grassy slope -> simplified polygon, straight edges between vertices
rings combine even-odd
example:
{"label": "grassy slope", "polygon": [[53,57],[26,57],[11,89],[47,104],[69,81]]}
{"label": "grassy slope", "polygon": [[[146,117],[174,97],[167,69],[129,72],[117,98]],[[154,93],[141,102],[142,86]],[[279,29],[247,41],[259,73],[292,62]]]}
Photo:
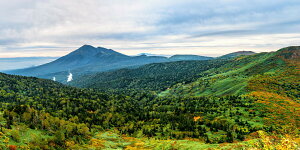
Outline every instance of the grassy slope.
{"label": "grassy slope", "polygon": [[4,126],[6,122],[4,118],[3,117],[3,112],[0,112],[0,122],[1,126],[0,139],[0,149],[5,149],[10,145],[14,145],[18,147],[20,149],[29,149],[28,144],[42,146],[40,147],[47,148],[47,142],[45,142],[49,139],[54,139],[54,137],[50,135],[45,131],[43,130],[31,129],[27,127],[27,126],[23,124],[15,125],[10,129],[5,128]]}
{"label": "grassy slope", "polygon": [[267,124],[278,124],[291,127],[291,131],[296,128],[300,129],[300,66],[300,47],[289,47],[280,50],[275,57],[280,60],[284,61],[286,67],[282,68],[280,72],[271,72],[263,74],[257,75],[251,78],[248,83],[247,88],[250,92],[250,93],[246,95],[253,97],[257,99],[257,109],[262,110],[268,115],[264,119]]}
{"label": "grassy slope", "polygon": [[216,96],[235,94],[239,95],[242,94],[256,98],[257,109],[252,111],[264,111],[264,113],[268,114],[268,117],[264,118],[265,123],[273,125],[284,125],[300,128],[300,103],[300,47],[288,47],[272,53],[264,53],[236,58],[235,61],[219,68],[206,71],[207,76],[200,78],[196,81],[186,85],[179,84],[170,89],[160,93],[160,96],[177,95],[192,95],[197,96],[218,95]]}
{"label": "grassy slope", "polygon": [[236,143],[209,144],[206,144],[202,141],[198,139],[194,139],[188,138],[181,140],[175,140],[171,139],[165,140],[160,140],[153,138],[139,138],[129,137],[122,135],[112,130],[110,131],[96,133],[90,141],[90,143],[85,145],[74,145],[68,148],[73,149],[100,149],[107,150],[114,149],[137,150],[172,150],[176,149],[181,150],[201,150],[228,149],[234,150],[247,149],[255,149],[253,150],[262,149],[296,149],[298,145],[297,142],[299,142],[300,138],[296,138],[289,136],[285,136],[274,140],[274,137],[268,135],[264,132],[260,131],[256,134],[257,138],[249,140]]}
{"label": "grassy slope", "polygon": [[[289,136],[280,137],[280,138],[268,135],[264,132],[260,131],[257,134],[257,138],[249,140],[236,143],[209,144],[206,144],[202,141],[198,139],[193,139],[175,140],[171,139],[165,140],[160,140],[153,138],[140,138],[128,137],[124,135],[121,135],[112,130],[111,131],[101,132],[96,133],[90,140],[87,144],[80,145],[70,142],[67,149],[89,149],[94,150],[98,149],[107,150],[115,149],[136,150],[172,150],[176,149],[181,150],[196,150],[203,149],[201,150],[228,149],[234,150],[247,149],[288,149],[292,150],[297,148],[299,145],[300,137],[297,138]],[[17,142],[13,140],[9,140],[7,143],[5,140],[10,134],[9,132],[1,135],[0,148],[7,149],[7,145],[16,145],[20,149],[25,150],[30,148],[25,144],[35,141],[36,144],[43,146],[43,139],[53,137],[46,135],[42,130],[34,130],[30,129],[25,132],[21,133],[26,136],[21,136],[20,141],[22,142]],[[36,143],[38,141],[42,143],[37,143]],[[44,147],[46,149],[49,147]],[[38,147],[35,149],[39,149]]]}
{"label": "grassy slope", "polygon": [[200,78],[196,81],[185,85],[179,84],[165,91],[160,94],[162,96],[170,94],[175,95],[179,94],[182,95],[205,96],[216,95],[214,96],[231,95],[233,94],[236,95],[248,93],[246,87],[249,81],[253,75],[268,72],[273,72],[280,69],[280,67],[276,68],[267,66],[273,65],[282,66],[284,62],[280,61],[275,61],[277,62],[272,61],[272,57],[274,57],[277,53],[262,53],[254,55],[238,57],[234,61],[227,64],[219,68],[209,70],[203,73],[206,76]]}

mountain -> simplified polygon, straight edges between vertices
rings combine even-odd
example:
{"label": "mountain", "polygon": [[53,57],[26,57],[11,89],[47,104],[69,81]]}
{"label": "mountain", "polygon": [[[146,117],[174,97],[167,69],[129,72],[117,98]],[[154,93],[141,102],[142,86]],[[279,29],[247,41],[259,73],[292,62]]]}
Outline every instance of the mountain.
{"label": "mountain", "polygon": [[218,58],[225,59],[232,58],[244,55],[251,55],[255,54],[255,52],[249,51],[240,51],[231,53],[218,57]]}
{"label": "mountain", "polygon": [[99,47],[97,48],[87,45],[85,45],[67,55],[60,58],[52,62],[42,65],[35,67],[17,70],[9,72],[8,73],[18,74],[28,76],[38,76],[46,74],[59,72],[64,71],[73,70],[73,69],[98,63],[106,64],[111,63],[116,61],[129,59],[129,57],[125,55],[116,52],[112,50]]}
{"label": "mountain", "polygon": [[154,63],[175,61],[182,60],[202,60],[211,59],[210,57],[185,55],[175,56],[169,58],[161,56],[149,56],[145,55],[135,56],[128,56],[117,52],[113,50],[100,47],[95,47],[88,45],[84,45],[78,49],[60,58],[49,63],[34,67],[9,71],[5,71],[5,73],[28,76],[33,76],[48,79],[52,79],[54,76],[58,82],[66,83],[66,78],[71,71],[75,78],[81,75],[118,69],[123,68],[136,67],[147,64]]}
{"label": "mountain", "polygon": [[174,61],[191,60],[207,60],[214,59],[213,57],[209,57],[196,55],[174,55],[170,57],[169,60]]}
{"label": "mountain", "polygon": [[161,56],[165,57],[169,55],[165,55],[161,54],[162,55],[158,54],[146,53],[140,53],[136,55],[139,56],[143,56],[141,55],[150,56]]}
{"label": "mountain", "polygon": [[57,76],[58,81],[63,80],[60,76],[64,76],[70,72],[77,75],[83,74],[91,72],[98,72],[110,70],[115,69],[141,65],[156,62],[164,62],[168,61],[166,57],[152,56],[133,56],[135,57],[125,55],[112,50],[100,47],[94,47],[89,45],[85,45],[70,53],[69,54],[49,63],[35,67],[10,71],[6,71],[6,73],[14,74],[19,75],[32,76],[45,78],[50,79],[54,76]]}

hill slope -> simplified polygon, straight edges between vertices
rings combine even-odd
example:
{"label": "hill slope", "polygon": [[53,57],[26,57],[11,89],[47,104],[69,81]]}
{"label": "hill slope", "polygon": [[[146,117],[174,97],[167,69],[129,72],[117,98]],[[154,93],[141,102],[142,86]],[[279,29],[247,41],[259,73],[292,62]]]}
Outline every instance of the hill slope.
{"label": "hill slope", "polygon": [[[268,53],[262,53],[254,55],[246,56],[242,56],[234,59],[234,61],[230,62],[219,68],[210,70],[203,72],[202,77],[195,82],[183,85],[177,85],[170,89],[162,93],[162,95],[169,93],[169,94],[173,95],[177,93],[180,95],[184,94],[189,95],[201,96],[210,95],[216,95],[218,96],[232,94],[245,94],[250,90],[247,87],[251,79],[259,75],[274,74],[280,74],[285,70],[290,69],[290,61],[299,62],[299,60],[295,58],[298,57],[300,49],[299,47],[288,47],[280,50],[276,52]],[[291,58],[285,58],[289,56]]]}

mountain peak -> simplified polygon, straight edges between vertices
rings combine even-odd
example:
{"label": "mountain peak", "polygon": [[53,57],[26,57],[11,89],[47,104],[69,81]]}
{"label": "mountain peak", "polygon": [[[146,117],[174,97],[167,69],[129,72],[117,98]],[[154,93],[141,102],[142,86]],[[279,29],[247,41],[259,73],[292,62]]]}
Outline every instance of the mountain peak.
{"label": "mountain peak", "polygon": [[90,45],[84,45],[82,46],[78,49],[83,49],[92,48],[96,48]]}
{"label": "mountain peak", "polygon": [[86,56],[107,55],[124,55],[122,54],[117,52],[111,49],[109,49],[102,47],[96,47],[89,45],[84,45],[82,46],[76,50],[72,52],[73,54],[78,55]]}
{"label": "mountain peak", "polygon": [[235,52],[232,53],[243,53],[241,54],[245,53],[247,53],[250,54],[248,53],[254,54],[256,52],[250,51],[239,51]]}
{"label": "mountain peak", "polygon": [[300,59],[299,60],[300,56],[300,46],[291,46],[289,47],[283,48],[279,50],[278,51],[278,55],[284,57],[286,59],[294,59],[299,61]]}
{"label": "mountain peak", "polygon": [[234,52],[218,57],[221,58],[232,58],[244,55],[250,55],[257,54],[255,52],[251,51],[236,51],[238,52]]}
{"label": "mountain peak", "polygon": [[69,55],[72,55],[70,56],[75,55],[88,56],[92,56],[98,54],[99,52],[100,51],[96,48],[90,45],[84,45],[82,46],[76,50],[70,53]]}

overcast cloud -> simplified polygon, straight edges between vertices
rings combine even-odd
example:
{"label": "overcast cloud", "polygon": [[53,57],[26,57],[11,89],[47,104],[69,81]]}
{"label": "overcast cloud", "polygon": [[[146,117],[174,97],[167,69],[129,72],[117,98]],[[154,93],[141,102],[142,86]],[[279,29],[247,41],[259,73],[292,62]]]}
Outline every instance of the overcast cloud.
{"label": "overcast cloud", "polygon": [[215,56],[239,50],[252,50],[257,52],[266,51],[272,51],[287,46],[300,44],[300,0],[213,0],[160,0],[84,0],[10,0],[8,1],[0,0],[0,57],[52,56],[62,56],[77,48],[84,44],[90,44],[94,46],[100,46],[114,49],[120,52],[131,55],[142,53],[165,54],[197,54],[202,55]]}

